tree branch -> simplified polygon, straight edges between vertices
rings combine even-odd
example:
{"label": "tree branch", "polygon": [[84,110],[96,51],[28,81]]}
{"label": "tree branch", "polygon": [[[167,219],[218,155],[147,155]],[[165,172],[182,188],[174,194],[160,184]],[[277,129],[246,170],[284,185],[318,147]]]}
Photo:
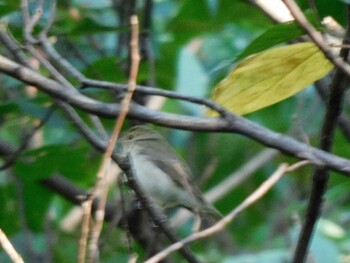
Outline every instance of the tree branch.
{"label": "tree branch", "polygon": [[306,32],[311,39],[319,48],[323,53],[327,59],[328,59],[338,68],[345,74],[350,78],[350,65],[341,58],[341,57],[334,53],[323,38],[321,33],[314,29],[314,28],[308,21],[303,13],[295,2],[294,0],[282,0],[288,8],[295,19],[299,24]]}
{"label": "tree branch", "polygon": [[[322,208],[324,196],[327,189],[329,174],[329,170],[325,167],[315,167],[313,174],[313,183],[305,220],[301,232],[294,255],[293,262],[296,263],[300,263],[305,262],[309,245],[314,229]],[[338,119],[341,115],[344,95],[349,83],[349,78],[342,68],[337,67],[330,87],[330,92],[328,98],[325,118],[320,136],[320,148],[326,151],[331,151],[333,141]],[[344,40],[343,45],[349,44],[348,39],[350,35],[350,6],[348,6],[348,26]],[[342,49],[339,55],[346,61],[349,54],[349,49]]]}
{"label": "tree branch", "polygon": [[[154,111],[142,106],[134,104],[130,107],[128,118],[134,119],[169,127],[187,130],[199,131],[237,133],[243,135],[259,142],[267,146],[277,149],[286,154],[302,159],[308,160],[314,164],[323,166],[349,176],[350,174],[350,161],[345,159],[307,145],[287,136],[272,131],[248,120],[228,112],[226,112],[226,118],[194,117]],[[82,110],[104,117],[113,118],[120,113],[120,105],[118,104],[100,102],[90,98],[69,87],[63,86],[59,83],[53,80],[47,78],[34,71],[20,65],[0,55],[0,71],[13,77],[25,83],[33,85],[42,91],[56,98],[64,101]]]}

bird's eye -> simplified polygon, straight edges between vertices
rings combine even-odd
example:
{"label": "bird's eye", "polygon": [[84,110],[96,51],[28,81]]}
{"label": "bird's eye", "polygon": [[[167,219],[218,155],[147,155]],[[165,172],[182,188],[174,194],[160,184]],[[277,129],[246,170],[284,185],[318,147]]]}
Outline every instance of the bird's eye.
{"label": "bird's eye", "polygon": [[131,140],[135,137],[132,135],[128,135],[127,139],[128,138],[130,140]]}

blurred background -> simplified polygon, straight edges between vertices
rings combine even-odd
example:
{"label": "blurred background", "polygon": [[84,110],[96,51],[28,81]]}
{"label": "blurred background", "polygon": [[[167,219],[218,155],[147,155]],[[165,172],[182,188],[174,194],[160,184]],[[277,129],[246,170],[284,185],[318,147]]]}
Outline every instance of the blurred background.
{"label": "blurred background", "polygon": [[[54,21],[48,34],[49,40],[61,55],[88,78],[127,84],[129,65],[129,15],[135,9],[140,21],[140,43],[142,59],[138,79],[139,84],[173,91],[193,97],[210,98],[216,84],[235,67],[236,59],[253,40],[277,24],[251,1],[211,0],[157,0],[131,1],[125,0],[75,1],[63,0],[57,2]],[[102,155],[92,147],[59,110],[54,110],[40,128],[30,136],[31,128],[47,117],[52,100],[50,96],[0,73],[0,138],[2,163],[6,164],[6,149],[16,149],[25,139],[28,143],[10,166],[0,171],[0,225],[26,262],[76,262],[80,229],[79,216],[76,224],[69,215],[76,209],[73,204],[37,182],[59,174],[85,190],[93,186]],[[214,238],[194,243],[192,249],[205,262],[281,262],[291,254],[299,232],[311,186],[311,167],[307,166],[287,175],[262,199],[238,216],[225,231],[227,242],[218,242]],[[241,135],[182,131],[152,126],[166,137],[192,169],[195,180],[203,191],[215,200],[215,205],[224,215],[230,212],[272,174],[281,162],[293,163],[297,160],[271,150]],[[309,145],[317,145],[324,109],[324,105],[313,85],[295,96],[245,117],[274,131],[286,134]],[[332,173],[323,214],[315,235],[311,250],[314,262],[349,262],[349,188],[350,184],[346,177]],[[0,27],[26,52],[20,1],[0,0]],[[100,262],[127,262],[129,254],[125,242],[125,231],[106,225],[102,235],[109,231],[108,241],[103,243],[100,253]],[[301,8],[317,22],[330,15],[342,26],[346,26],[345,4],[341,1],[305,1],[299,1]],[[138,102],[161,111],[193,116],[206,116],[203,107],[177,100],[137,95]],[[118,102],[118,95],[98,88],[85,88],[82,93],[104,102]],[[52,19],[52,1],[44,1],[42,17],[34,28],[33,35],[41,31]],[[338,130],[334,145],[334,153],[345,157],[349,156],[348,138]],[[182,238],[191,232],[191,221],[175,228]],[[102,126],[110,133],[115,120],[101,118]],[[82,119],[98,132],[98,128],[86,113],[78,112]],[[119,195],[120,189],[113,183],[109,193],[111,201]],[[29,10],[33,14],[40,1],[29,1]],[[0,42],[0,54],[11,57],[4,44]],[[0,248],[0,263],[11,261]],[[134,248],[142,260],[144,252],[135,242]],[[76,88],[80,87],[78,80],[66,75]],[[40,72],[48,77],[48,72],[40,67]],[[324,84],[330,80],[326,76]]]}

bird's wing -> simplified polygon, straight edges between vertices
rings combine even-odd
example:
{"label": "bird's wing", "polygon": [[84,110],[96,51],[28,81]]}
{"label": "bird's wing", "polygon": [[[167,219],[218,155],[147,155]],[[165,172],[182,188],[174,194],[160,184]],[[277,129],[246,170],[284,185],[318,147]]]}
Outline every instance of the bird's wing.
{"label": "bird's wing", "polygon": [[[151,160],[155,163],[157,167],[162,170],[167,174],[171,175],[177,185],[189,193],[189,197],[193,197],[193,204],[201,204],[202,208],[207,212],[211,214],[217,219],[222,216],[220,214],[213,206],[204,199],[201,192],[192,180],[191,174],[190,170],[188,166],[177,154],[172,148],[168,142],[162,139],[162,144],[156,143],[150,147],[141,147],[140,153]],[[190,206],[189,209],[193,210]]]}
{"label": "bird's wing", "polygon": [[175,182],[177,184],[182,187],[186,186],[190,182],[191,173],[189,168],[185,162],[177,155],[171,147],[165,140],[161,144],[157,143],[154,144],[150,147],[142,147],[140,153],[144,155],[153,162],[162,170],[167,174],[171,175]]}

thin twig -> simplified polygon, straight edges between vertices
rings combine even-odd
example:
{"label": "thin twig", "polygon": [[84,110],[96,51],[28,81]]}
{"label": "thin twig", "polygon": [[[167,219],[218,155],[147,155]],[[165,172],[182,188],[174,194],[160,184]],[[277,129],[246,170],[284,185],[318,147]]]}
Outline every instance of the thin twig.
{"label": "thin twig", "polygon": [[[167,224],[164,220],[165,217],[161,211],[156,207],[158,206],[153,205],[152,201],[142,190],[134,176],[135,172],[133,170],[134,167],[131,166],[129,160],[129,156],[127,156],[124,161],[119,165],[123,170],[127,178],[127,182],[129,186],[135,193],[138,199],[142,206],[153,220],[154,224],[158,226],[168,239],[173,243],[179,242],[177,237],[172,230]],[[188,262],[194,263],[198,263],[198,261],[191,251],[187,246],[183,246],[179,248],[181,253],[186,258]]]}
{"label": "thin twig", "polygon": [[47,35],[47,34],[51,28],[55,20],[56,16],[56,7],[57,5],[56,0],[52,0],[51,8],[48,22],[47,22],[45,27],[41,33],[42,34]]}
{"label": "thin twig", "polygon": [[223,230],[226,226],[232,222],[234,218],[265,195],[278,181],[285,173],[290,172],[310,163],[307,161],[302,161],[290,166],[286,164],[281,164],[275,172],[264,182],[250,195],[238,206],[222,219],[212,226],[202,231],[197,232],[178,242],[173,244],[166,249],[149,259],[144,263],[154,263],[158,262],[166,257],[171,253],[181,248],[185,245],[200,239],[202,239],[215,234]]}
{"label": "thin twig", "polygon": [[[208,191],[204,195],[205,199],[211,203],[214,203],[223,198],[230,192],[231,192],[236,188],[240,186],[243,182],[247,180],[255,174],[253,173],[267,163],[278,154],[278,151],[271,149],[265,149],[255,156],[253,157],[245,164],[236,171],[229,175],[222,181]],[[181,212],[176,214],[176,217],[172,218],[172,226],[182,225],[191,215],[187,210],[182,210]]]}
{"label": "thin twig", "polygon": [[90,262],[94,262],[96,254],[98,250],[98,240],[100,233],[102,229],[105,205],[106,203],[108,190],[105,184],[105,175],[108,169],[113,152],[118,138],[123,124],[127,115],[132,96],[136,87],[136,82],[139,66],[140,59],[138,41],[139,43],[139,28],[138,19],[136,15],[132,15],[130,19],[131,29],[131,41],[130,45],[131,51],[131,65],[129,79],[129,87],[127,93],[122,102],[120,115],[118,117],[114,128],[106,151],[103,157],[101,165],[97,175],[97,180],[95,190],[102,188],[102,194],[100,202],[100,210],[95,214],[100,216],[96,218],[96,222],[92,236],[90,242],[91,249],[90,252]]}
{"label": "thin twig", "polygon": [[303,13],[295,2],[294,0],[282,0],[286,5],[290,11],[292,15],[301,27],[306,31],[308,35],[319,48],[323,53],[327,59],[328,59],[338,68],[345,74],[350,78],[350,65],[344,61],[341,57],[334,53],[328,45],[322,36],[322,34],[317,31],[308,21]]}
{"label": "thin twig", "polygon": [[[224,117],[227,115],[227,111],[221,106],[215,103],[211,100],[203,98],[197,98],[181,94],[171,91],[152,87],[137,85],[135,91],[139,93],[150,95],[161,96],[169,98],[187,101],[192,103],[201,105],[218,112],[220,116]],[[124,84],[110,83],[112,82],[87,79],[83,79],[82,84],[82,88],[93,87],[97,87],[110,90],[117,91],[122,91],[127,89],[128,85]]]}
{"label": "thin twig", "polygon": [[[350,141],[350,117],[343,111],[338,120],[338,124],[345,138],[349,141]],[[328,95],[328,88],[326,85],[325,81],[320,80],[315,83],[316,89],[319,95],[325,104],[327,103]]]}
{"label": "thin twig", "polygon": [[30,52],[32,56],[38,60],[50,73],[54,79],[61,83],[65,88],[70,87],[68,88],[74,89],[74,87],[72,85],[59,71],[45,58],[30,44],[29,43],[26,47],[26,49]]}
{"label": "thin twig", "polygon": [[14,263],[24,263],[23,259],[22,258],[17,252],[9,240],[6,235],[2,230],[0,227],[0,244],[3,248],[4,250]]}
{"label": "thin twig", "polygon": [[80,238],[79,239],[78,259],[78,263],[83,262],[85,262],[87,244],[88,240],[89,232],[89,227],[91,215],[92,205],[93,204],[92,200],[88,199],[84,201],[83,201],[81,205],[81,206],[83,210],[83,219],[81,225],[82,225]]}
{"label": "thin twig", "polygon": [[218,184],[205,194],[206,199],[212,203],[218,201],[246,180],[252,175],[253,175],[256,170],[267,163],[278,154],[278,151],[271,149],[267,149],[260,152],[260,153],[253,157],[245,164],[236,171],[230,175],[224,180]]}
{"label": "thin twig", "polygon": [[[73,108],[66,103],[60,102],[61,105],[59,105],[66,115],[76,127],[78,130],[89,142],[92,145],[99,151],[104,152],[107,147],[107,141],[104,141],[96,136],[87,126],[81,119],[79,115],[75,112]],[[71,186],[64,180],[64,183],[59,183],[64,179],[57,176],[44,181],[44,185],[54,191],[59,193],[64,196],[71,201],[78,204],[82,203],[82,199],[77,199],[76,196],[87,196],[87,193],[81,191]],[[138,241],[145,246],[149,246],[150,241],[148,240],[153,239],[153,234],[150,236],[145,236],[144,231],[140,231],[139,227],[136,227],[137,231],[133,231],[133,237]],[[122,157],[120,157],[114,152],[112,156],[113,161],[117,163],[122,167],[125,161]],[[113,208],[109,206],[106,209],[108,220],[112,220]],[[93,210],[95,211],[97,208],[97,201],[95,198]],[[156,251],[160,251],[160,247],[157,247]],[[160,222],[159,226],[164,222]],[[183,256],[186,257],[186,254]]]}
{"label": "thin twig", "polygon": [[19,44],[18,45],[12,35],[10,35],[7,31],[7,29],[4,24],[0,24],[0,42],[6,47],[17,62],[27,67],[31,68],[31,66],[26,57],[23,53]]}
{"label": "thin twig", "polygon": [[95,115],[89,114],[88,116],[95,128],[99,137],[106,141],[108,140],[108,134],[103,125],[100,119]]}
{"label": "thin twig", "polygon": [[40,0],[35,10],[34,9],[34,13],[31,17],[29,10],[29,7],[28,0],[22,0],[21,6],[24,23],[24,37],[29,43],[34,44],[38,42],[32,35],[34,28],[41,18],[43,13],[43,10],[44,0]]}
{"label": "thin twig", "polygon": [[[264,12],[272,19],[279,23],[283,23],[287,21],[294,20],[290,12],[286,6],[281,0],[271,1],[249,0],[247,0],[257,6]],[[350,131],[350,119],[344,112],[339,119],[339,125],[347,139],[349,140],[350,136],[349,137]],[[346,44],[337,44],[329,43],[330,48],[336,47],[337,48],[350,48],[350,45]],[[316,81],[316,86],[321,84],[323,87],[324,80]],[[341,29],[337,28],[335,31],[340,31],[343,33],[337,35],[343,36],[344,34]],[[322,99],[326,102],[326,95],[321,95]],[[314,10],[314,0],[312,0],[312,5]]]}
{"label": "thin twig", "polygon": [[[87,200],[83,198],[89,195],[88,192],[78,187],[69,180],[63,176],[61,176],[56,174],[46,179],[40,180],[39,183],[51,191],[60,195],[73,204],[80,206]],[[118,207],[118,203],[109,203],[106,208],[106,212],[105,221],[110,221],[114,218],[115,211]],[[96,211],[98,204],[98,199],[94,199],[92,206],[92,212]]]}
{"label": "thin twig", "polygon": [[72,107],[68,104],[60,101],[56,101],[56,103],[64,113],[77,129],[81,135],[85,137],[88,142],[96,149],[101,152],[105,152],[108,143],[107,140],[102,139],[96,136],[96,134],[92,132],[88,126],[86,124],[80,117],[74,109],[73,107]]}
{"label": "thin twig", "polygon": [[39,35],[39,39],[42,46],[45,52],[51,59],[55,61],[62,70],[67,73],[71,75],[81,82],[86,78],[84,75],[73,66],[71,65],[69,61],[60,55],[51,43],[47,37],[46,31],[44,31]]}
{"label": "thin twig", "polygon": [[[240,134],[259,142],[269,147],[277,149],[286,154],[302,159],[306,159],[317,165],[323,165],[326,167],[339,172],[346,176],[350,176],[350,161],[346,159],[315,148],[300,142],[288,136],[272,131],[249,120],[226,111],[227,118],[213,118],[179,115],[151,110],[140,105],[131,105],[128,114],[129,118],[168,127],[176,128],[185,130],[215,132],[235,133]],[[104,103],[87,97],[73,89],[68,88],[53,80],[47,78],[34,71],[4,57],[0,55],[0,71],[21,81],[32,85],[56,98],[67,102],[71,105],[85,111],[109,118],[115,118],[120,112],[120,108],[118,104],[108,103]]]}
{"label": "thin twig", "polygon": [[[39,35],[40,44],[43,46],[45,51],[50,57],[52,59],[64,70],[70,74],[75,77],[80,81],[83,81],[86,77],[81,73],[64,58],[59,54],[50,42],[48,38],[47,39],[47,34],[54,20],[54,17],[51,17],[49,24],[45,28]],[[97,116],[89,114],[89,116],[95,126],[100,134],[103,138],[107,138],[107,135],[100,121]],[[62,74],[58,74],[59,71],[55,69],[50,65],[46,65],[52,68],[49,70],[55,78],[56,79],[67,86],[72,87],[70,83],[64,78]],[[53,1],[52,7],[51,14],[55,15],[56,1]],[[43,62],[47,64],[44,60]]]}
{"label": "thin twig", "polygon": [[[309,146],[301,143],[289,137],[271,131],[247,120],[227,112],[226,113],[230,118],[221,119],[217,118],[201,118],[170,114],[152,111],[141,106],[136,105],[129,110],[129,117],[132,118],[164,126],[189,130],[225,132],[235,132],[246,136],[268,146],[278,149],[283,152],[303,159],[308,159],[316,164],[323,164],[328,167],[344,174],[350,174],[350,163],[346,160],[323,152]],[[0,71],[12,76],[26,83],[31,84],[54,97],[67,101],[71,104],[83,110],[94,113],[101,116],[114,117],[119,111],[114,104],[107,104],[90,99],[80,94],[74,89],[66,89],[56,82],[42,76],[35,71],[31,70],[5,58],[0,55]]]}
{"label": "thin twig", "polygon": [[55,109],[52,105],[47,111],[43,117],[36,126],[35,126],[26,134],[22,140],[20,145],[15,152],[14,151],[8,159],[7,159],[5,163],[0,166],[0,171],[8,168],[12,165],[13,165],[22,152],[26,149],[29,144],[31,140],[38,130],[42,128],[49,120],[53,113]]}
{"label": "thin twig", "polygon": [[[292,262],[297,263],[305,262],[307,256],[307,252],[316,223],[321,213],[321,209],[324,202],[324,196],[327,190],[329,177],[329,169],[325,167],[315,167],[313,174],[313,181],[311,193],[308,204],[305,221],[303,222],[303,226],[297,243]],[[330,92],[327,99],[327,104],[326,113],[320,136],[320,148],[323,150],[328,152],[332,150],[333,141],[338,119],[341,115],[345,91],[349,83],[349,77],[343,69],[339,67],[337,67],[334,74],[330,88]],[[348,25],[343,43],[348,45],[348,39],[350,36],[350,7],[348,4]],[[346,61],[349,54],[349,49],[342,49],[339,57]],[[299,11],[295,9],[293,15],[297,15],[300,16]]]}
{"label": "thin twig", "polygon": [[[73,89],[74,88],[70,83],[51,63],[39,52],[34,48],[33,44],[39,42],[32,37],[32,32],[34,27],[41,17],[43,10],[43,5],[44,1],[40,0],[40,2],[37,7],[34,15],[31,18],[28,9],[28,0],[22,0],[22,11],[25,23],[23,24],[24,28],[25,36],[25,40],[27,41],[26,48],[31,54],[35,58],[48,70],[55,80],[56,80],[66,87]],[[46,28],[40,33],[41,36],[45,36],[47,32],[50,28],[52,22],[54,21],[50,21]],[[54,12],[56,6],[54,1],[52,8]],[[52,14],[53,17],[50,19],[54,19],[54,15]],[[29,67],[34,69],[31,66]]]}

